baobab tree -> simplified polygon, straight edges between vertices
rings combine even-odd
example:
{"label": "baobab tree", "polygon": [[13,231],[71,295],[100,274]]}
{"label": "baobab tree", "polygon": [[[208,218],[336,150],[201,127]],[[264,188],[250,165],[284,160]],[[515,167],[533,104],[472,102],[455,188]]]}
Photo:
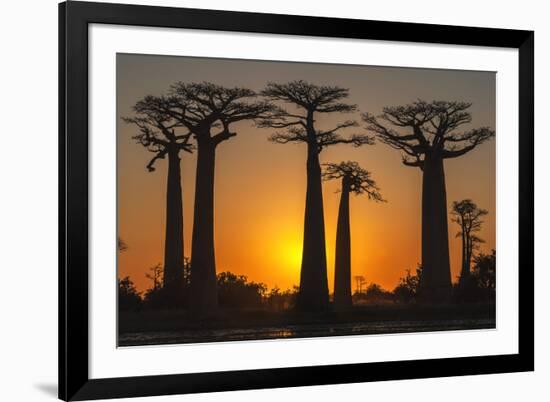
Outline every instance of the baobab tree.
{"label": "baobab tree", "polygon": [[192,153],[193,147],[190,141],[191,133],[179,122],[166,112],[167,104],[166,97],[146,96],[135,104],[133,108],[136,116],[122,119],[127,123],[133,124],[138,127],[138,133],[131,137],[138,143],[154,155],[146,166],[149,172],[155,172],[155,163],[160,159],[168,158],[168,166],[166,200],[166,215],[163,287],[176,289],[180,281],[184,255],[183,244],[183,211],[180,158],[180,151]]}
{"label": "baobab tree", "polygon": [[423,300],[432,302],[449,300],[451,292],[451,281],[449,253],[446,190],[444,168],[444,160],[461,156],[471,151],[494,136],[496,132],[488,127],[476,128],[461,132],[456,132],[459,127],[471,122],[470,103],[462,102],[439,101],[427,102],[419,100],[408,105],[385,107],[382,114],[376,117],[368,113],[363,114],[363,119],[367,124],[367,128],[374,133],[380,141],[402,152],[404,165],[420,168],[423,174],[422,193],[422,258],[423,274],[421,280],[419,297]]}
{"label": "baobab tree", "polygon": [[466,199],[453,202],[451,214],[452,214],[452,221],[456,223],[460,226],[460,231],[456,234],[462,238],[462,262],[459,283],[464,285],[470,276],[470,269],[473,252],[483,240],[474,234],[480,231],[484,216],[488,214],[488,210],[480,209],[471,199]]}
{"label": "baobab tree", "polygon": [[334,304],[336,308],[344,308],[352,305],[351,284],[351,243],[349,198],[350,192],[357,195],[366,194],[369,200],[379,201],[384,201],[375,182],[372,178],[370,172],[364,169],[356,162],[348,161],[337,164],[331,163],[325,165],[323,176],[324,180],[341,180],[341,186],[340,190],[341,194],[338,216],[337,227],[335,257]]}
{"label": "baobab tree", "polygon": [[273,110],[272,104],[264,101],[256,101],[256,92],[245,88],[229,88],[205,82],[199,83],[188,83],[178,82],[171,86],[166,112],[176,121],[190,132],[197,145],[197,162],[193,229],[192,234],[190,307],[196,311],[210,311],[217,307],[216,271],[214,245],[214,192],[215,158],[217,147],[222,143],[236,136],[236,132],[231,131],[231,125],[236,122],[267,117],[266,113]]}
{"label": "baobab tree", "polygon": [[356,111],[356,105],[341,102],[350,95],[347,89],[331,86],[319,86],[300,80],[282,84],[269,83],[261,93],[271,101],[284,103],[289,105],[288,109],[281,107],[272,112],[270,118],[261,121],[260,126],[285,130],[273,134],[269,139],[277,144],[302,143],[307,144],[307,159],[306,168],[307,182],[303,245],[300,279],[300,289],[297,301],[297,308],[304,310],[325,310],[328,306],[328,284],[326,263],[325,236],[321,176],[321,168],[318,155],[329,146],[340,144],[352,144],[356,146],[373,143],[373,138],[363,134],[358,134],[347,137],[342,136],[341,130],[358,125],[356,121],[348,120],[328,129],[317,128],[316,118],[320,115],[337,112],[348,113]]}

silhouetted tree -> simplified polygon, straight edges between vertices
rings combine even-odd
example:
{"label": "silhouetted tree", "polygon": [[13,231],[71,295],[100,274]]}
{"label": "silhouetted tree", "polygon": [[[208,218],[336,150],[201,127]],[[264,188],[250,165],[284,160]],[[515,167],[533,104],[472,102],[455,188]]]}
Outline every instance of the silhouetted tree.
{"label": "silhouetted tree", "polygon": [[476,204],[469,199],[453,202],[451,214],[452,214],[452,221],[456,223],[460,226],[460,231],[456,234],[462,238],[462,262],[459,283],[463,283],[469,278],[471,261],[474,251],[483,240],[474,234],[480,231],[483,222],[482,218],[489,213],[487,210],[478,208]]}
{"label": "silhouetted tree", "polygon": [[166,201],[166,215],[163,286],[175,286],[180,280],[181,270],[183,266],[183,223],[181,175],[180,160],[180,151],[192,152],[192,146],[189,142],[191,134],[184,126],[167,112],[167,101],[165,97],[147,96],[134,105],[135,117],[122,119],[127,123],[135,124],[139,130],[132,138],[155,155],[146,166],[149,172],[154,172],[156,160],[168,158],[168,169]]}
{"label": "silhouetted tree", "polygon": [[375,182],[371,177],[371,173],[360,167],[357,162],[348,161],[337,164],[331,163],[324,165],[323,179],[328,180],[341,180],[341,195],[338,215],[336,241],[335,260],[334,305],[337,307],[348,307],[352,305],[351,282],[351,246],[350,223],[349,196],[351,192],[357,195],[366,194],[370,200],[379,201],[384,201]]}
{"label": "silhouetted tree", "polygon": [[402,106],[385,107],[382,114],[377,117],[367,113],[362,116],[369,130],[375,133],[379,140],[403,153],[403,162],[406,166],[419,167],[423,173],[422,198],[422,260],[423,272],[421,284],[421,297],[427,301],[448,301],[451,294],[451,281],[448,240],[447,206],[444,167],[444,160],[464,155],[495,135],[494,131],[486,126],[459,133],[455,131],[461,126],[471,122],[470,103],[460,102],[434,101],[430,103],[419,100],[408,105]]}
{"label": "silhouetted tree", "polygon": [[119,311],[135,311],[140,309],[142,301],[141,297],[139,293],[136,289],[134,284],[127,275],[126,277],[118,280],[118,305]]}
{"label": "silhouetted tree", "polygon": [[214,191],[215,157],[217,146],[238,134],[230,130],[232,124],[240,121],[258,119],[273,108],[268,102],[254,101],[257,93],[245,88],[229,88],[205,82],[201,83],[188,83],[178,82],[171,86],[169,101],[168,114],[191,133],[197,144],[197,162],[191,260],[191,292],[190,305],[196,311],[206,311],[215,309],[218,305],[216,286],[216,271],[214,247]]}
{"label": "silhouetted tree", "polygon": [[277,132],[270,137],[271,141],[281,144],[294,143],[305,143],[307,147],[307,182],[302,261],[300,279],[300,291],[297,302],[297,308],[304,310],[323,310],[327,308],[329,300],[326,261],[325,236],[321,179],[321,168],[318,155],[328,146],[339,144],[352,144],[356,146],[373,143],[373,139],[365,135],[355,135],[345,138],[339,133],[342,129],[358,126],[357,122],[349,120],[328,129],[322,130],[316,126],[317,115],[337,112],[346,113],[355,112],[356,105],[342,103],[341,100],[348,97],[348,89],[330,86],[318,86],[299,80],[283,84],[269,83],[261,93],[272,101],[278,101],[289,104],[290,108],[286,109],[281,107],[272,112],[270,118],[262,121],[260,126],[286,130],[282,132]]}

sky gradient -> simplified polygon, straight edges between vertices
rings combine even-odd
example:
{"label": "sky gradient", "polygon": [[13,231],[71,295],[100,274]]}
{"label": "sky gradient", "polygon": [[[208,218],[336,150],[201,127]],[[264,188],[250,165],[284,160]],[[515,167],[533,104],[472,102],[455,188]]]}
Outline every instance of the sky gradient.
{"label": "sky gradient", "polygon": [[[128,244],[128,250],[119,255],[119,277],[130,276],[141,292],[151,285],[145,275],[150,267],[163,262],[167,160],[157,160],[155,172],[147,172],[146,165],[154,155],[131,139],[138,128],[123,122],[120,118],[132,116],[132,106],[146,95],[163,95],[175,81],[190,82],[207,81],[226,86],[240,86],[260,91],[268,81],[281,82],[302,79],[314,84],[341,86],[350,90],[349,102],[357,104],[359,112],[351,114],[331,113],[318,119],[319,128],[327,128],[348,119],[357,120],[361,127],[345,129],[342,135],[366,132],[360,120],[360,112],[381,113],[383,107],[406,104],[418,99],[471,102],[472,123],[462,129],[484,126],[495,128],[495,73],[482,72],[340,65],[118,54],[117,59],[117,112],[118,220],[119,236]],[[223,143],[217,148],[215,187],[215,244],[217,272],[228,271],[248,276],[252,280],[285,289],[299,283],[306,184],[306,144],[281,144],[269,143],[268,138],[275,130],[255,127],[251,121],[232,125],[238,135]],[[353,160],[372,173],[387,203],[375,203],[362,196],[350,196],[352,275],[363,275],[368,283],[377,283],[391,291],[408,268],[413,270],[420,261],[421,207],[421,169],[402,165],[400,152],[378,142],[374,145],[355,148],[347,144],[329,147],[320,154],[321,163]],[[479,236],[486,241],[480,248],[485,252],[495,247],[496,148],[494,139],[463,156],[445,161],[448,208],[456,200],[469,198],[489,212]],[[337,180],[323,183],[328,278],[331,292],[333,285],[335,236],[339,197]],[[184,202],[184,248],[186,256],[190,256],[196,155],[182,152],[182,182]],[[449,220],[449,236],[452,276],[454,282],[460,270],[461,244],[456,235],[459,227]]]}

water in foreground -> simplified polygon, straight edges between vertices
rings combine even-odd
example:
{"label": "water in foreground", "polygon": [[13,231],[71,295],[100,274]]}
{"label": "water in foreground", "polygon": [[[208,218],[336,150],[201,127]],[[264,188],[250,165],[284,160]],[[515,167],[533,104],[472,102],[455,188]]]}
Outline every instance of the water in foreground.
{"label": "water in foreground", "polygon": [[494,305],[478,305],[474,306],[439,306],[435,307],[375,306],[337,313],[310,314],[259,312],[222,312],[214,316],[198,319],[183,312],[161,312],[121,313],[119,317],[119,329],[118,346],[127,346],[236,341],[354,335],[408,333],[434,331],[487,329],[496,328]]}

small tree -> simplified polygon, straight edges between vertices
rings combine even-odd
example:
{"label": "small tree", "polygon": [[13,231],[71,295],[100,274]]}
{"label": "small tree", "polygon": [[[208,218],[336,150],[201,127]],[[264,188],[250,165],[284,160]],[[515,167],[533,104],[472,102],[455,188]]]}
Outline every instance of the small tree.
{"label": "small tree", "polygon": [[479,245],[484,240],[474,234],[480,231],[484,216],[488,214],[487,210],[478,208],[476,204],[469,199],[453,202],[452,209],[452,221],[458,224],[460,229],[456,237],[461,237],[462,243],[462,263],[459,283],[463,284],[467,281],[470,275],[470,268],[473,251],[477,249]]}
{"label": "small tree", "polygon": [[165,97],[147,96],[134,105],[135,117],[122,119],[127,123],[136,125],[139,132],[132,137],[138,143],[154,155],[146,167],[150,173],[155,171],[155,163],[160,159],[168,158],[168,167],[166,201],[166,214],[163,286],[176,287],[179,282],[179,276],[183,263],[184,250],[183,245],[183,209],[180,160],[180,151],[191,152],[193,148],[189,141],[192,134],[167,111],[168,101]]}
{"label": "small tree", "polygon": [[366,194],[369,200],[379,201],[384,201],[375,182],[371,177],[371,173],[360,167],[357,162],[348,161],[337,164],[331,163],[326,165],[322,176],[326,180],[341,180],[341,195],[338,216],[336,241],[335,260],[334,305],[337,307],[348,307],[352,305],[351,282],[351,245],[350,222],[349,199],[350,192],[357,195]]}
{"label": "small tree", "polygon": [[471,122],[472,118],[469,110],[471,103],[442,101],[427,102],[419,100],[408,105],[385,107],[382,114],[376,117],[368,113],[363,114],[363,119],[367,124],[367,128],[374,133],[380,141],[402,152],[404,165],[420,168],[423,174],[422,195],[422,260],[423,272],[420,295],[425,301],[448,301],[452,293],[449,252],[446,191],[444,167],[444,160],[459,157],[471,151],[494,136],[495,131],[487,127],[476,128],[463,132],[457,132],[458,128]]}
{"label": "small tree", "polygon": [[373,143],[373,138],[362,134],[343,137],[340,130],[358,125],[356,121],[348,120],[328,129],[319,129],[316,119],[320,115],[337,112],[348,113],[356,111],[356,105],[341,102],[349,96],[348,89],[332,86],[319,86],[300,80],[282,84],[270,82],[261,93],[273,102],[281,102],[289,106],[289,110],[281,107],[273,111],[269,118],[261,121],[260,126],[284,130],[273,134],[270,138],[272,142],[280,144],[301,143],[307,145],[307,156],[306,171],[307,181],[302,260],[300,276],[300,290],[296,306],[303,310],[324,310],[328,308],[329,299],[326,260],[326,250],[320,163],[319,154],[329,146],[340,144],[352,144],[356,146]]}

